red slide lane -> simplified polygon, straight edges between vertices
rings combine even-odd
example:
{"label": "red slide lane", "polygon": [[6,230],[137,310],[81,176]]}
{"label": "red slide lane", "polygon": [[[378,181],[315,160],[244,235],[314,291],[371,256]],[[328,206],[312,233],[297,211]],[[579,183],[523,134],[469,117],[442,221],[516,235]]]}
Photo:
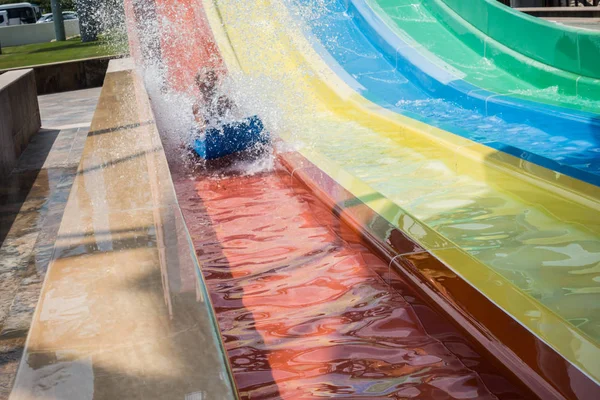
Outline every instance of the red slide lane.
{"label": "red slide lane", "polygon": [[401,292],[386,283],[388,266],[369,250],[349,227],[342,224],[318,199],[294,182],[287,171],[278,166],[275,171],[254,176],[197,174],[193,182],[184,174],[175,173],[176,190],[213,302],[236,383],[242,398],[255,399],[279,398],[298,399],[322,396],[350,399],[363,398],[447,398],[510,399],[523,398],[522,394],[471,347],[467,340],[429,307],[418,302],[414,293],[406,284]]}
{"label": "red slide lane", "polygon": [[204,67],[223,70],[223,62],[213,37],[200,0],[155,0],[160,29],[162,57],[168,70],[168,80],[172,88],[179,91],[195,91],[194,78],[198,71]]}

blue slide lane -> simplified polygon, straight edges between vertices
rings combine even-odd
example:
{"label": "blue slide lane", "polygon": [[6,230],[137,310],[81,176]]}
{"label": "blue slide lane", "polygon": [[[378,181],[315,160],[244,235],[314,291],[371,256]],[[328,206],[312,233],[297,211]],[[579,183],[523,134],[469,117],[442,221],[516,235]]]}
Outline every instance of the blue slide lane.
{"label": "blue slide lane", "polygon": [[[315,48],[340,77],[367,99],[386,108],[544,167],[595,185],[600,186],[600,115],[524,100],[484,90],[462,80],[431,62],[392,31],[363,0],[340,0],[330,3],[326,9],[320,7],[315,18],[307,21],[316,40]],[[308,0],[296,0],[300,6],[309,7],[315,3]]]}

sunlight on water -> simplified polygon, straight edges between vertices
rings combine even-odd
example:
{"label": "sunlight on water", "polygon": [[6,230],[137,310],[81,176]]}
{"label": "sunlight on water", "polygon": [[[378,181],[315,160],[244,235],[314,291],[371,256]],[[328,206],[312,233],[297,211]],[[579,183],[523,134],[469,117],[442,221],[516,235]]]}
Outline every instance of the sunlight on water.
{"label": "sunlight on water", "polygon": [[[600,271],[591,270],[597,263],[596,258],[600,253],[596,226],[583,227],[547,214],[543,209],[506,195],[487,183],[457,174],[442,162],[436,160],[436,153],[421,154],[365,127],[348,121],[334,119],[326,112],[321,111],[312,115],[293,137],[302,139],[306,147],[316,149],[383,194],[484,263],[494,268],[528,293],[554,310],[594,338],[600,337],[600,307],[594,294],[599,287],[596,277]],[[497,117],[485,117],[438,99],[420,101],[399,101],[399,106],[428,118],[455,123],[483,141],[492,140],[499,135],[511,135],[518,144],[522,140],[534,144],[540,151],[560,157],[557,153],[556,138],[525,124],[508,124]],[[304,18],[317,19],[329,11],[332,3],[314,2],[304,3],[293,12]],[[565,139],[560,146],[562,153],[595,151],[594,144]],[[576,243],[580,251],[565,252],[563,248]],[[353,51],[351,42],[345,41],[342,46]],[[573,302],[579,302],[579,307],[568,306]],[[569,286],[581,289],[572,291]]]}
{"label": "sunlight on water", "polygon": [[[356,17],[338,2],[339,6],[326,9],[317,6],[318,11],[311,14],[306,31],[315,35],[329,54],[354,78],[353,84],[365,97],[387,108],[478,142],[490,144],[494,148],[507,145],[512,147],[515,156],[525,151],[568,168],[584,171],[588,174],[600,174],[600,144],[596,128],[584,124],[573,126],[547,122],[548,118],[532,113],[528,117],[517,113],[510,107],[496,105],[488,116],[488,100],[469,98],[458,104],[455,100],[439,96],[442,89],[436,87],[430,88],[427,79],[423,82],[423,74],[415,74],[413,70],[418,69],[400,58],[392,62],[381,53],[356,25]],[[450,72],[446,79],[454,80],[465,75],[442,62],[419,44],[414,43],[420,53],[438,68]],[[573,98],[559,95],[555,87],[542,90],[514,90],[515,94],[536,94],[568,100]],[[481,73],[487,69],[497,69],[487,60],[479,58],[477,63],[467,66]],[[310,8],[312,3],[306,0],[296,0],[299,4],[298,16],[302,17],[304,9]],[[506,97],[493,96],[496,100],[505,101]],[[406,43],[412,43],[408,38],[402,37]],[[403,8],[412,10],[412,6]],[[450,90],[453,96],[458,94]]]}
{"label": "sunlight on water", "polygon": [[[412,140],[391,139],[390,135],[375,131],[366,123],[361,124],[348,117],[341,118],[316,89],[321,72],[310,60],[315,51],[304,35],[317,19],[322,30],[327,28],[327,15],[343,9],[338,2],[319,0],[296,2],[292,0],[273,1],[269,4],[230,0],[217,0],[217,4],[239,63],[221,82],[218,91],[234,101],[240,115],[259,115],[271,136],[285,139],[287,149],[314,149],[375,189],[482,262],[491,267],[595,339],[600,338],[600,303],[597,298],[600,287],[600,242],[597,236],[598,226],[582,226],[550,214],[530,199],[508,195],[497,184],[456,173],[454,166],[441,160],[436,148],[415,150]],[[457,124],[479,141],[494,140],[498,135],[532,141],[542,154],[558,156],[556,143],[564,153],[598,152],[594,144],[552,137],[525,124],[509,124],[496,117],[484,117],[440,99],[409,99],[397,99],[396,106],[425,118]],[[181,91],[169,87],[170,72],[158,55],[140,67],[150,94],[156,118],[168,152],[173,152],[186,161],[190,159],[186,147],[192,139],[194,122],[191,110],[197,95],[195,90]],[[238,162],[233,168],[248,175],[273,170],[273,154],[269,150],[256,160]],[[157,29],[150,23],[142,40],[151,44]],[[348,52],[360,53],[349,40],[336,46]],[[192,35],[189,31],[173,30],[172,35]],[[342,99],[330,101],[343,109]],[[343,38],[329,37],[332,43]]]}
{"label": "sunlight on water", "polygon": [[480,143],[500,142],[509,144],[516,148],[531,151],[538,155],[576,167],[581,167],[591,173],[600,174],[600,144],[591,140],[576,139],[550,134],[540,129],[524,123],[508,123],[498,116],[486,116],[447,102],[440,99],[428,99],[424,100],[400,100],[395,105],[405,112],[417,114],[442,126],[449,124],[465,132],[464,136]]}
{"label": "sunlight on water", "polygon": [[[164,140],[165,149],[170,155],[174,154],[187,163],[204,163],[200,158],[190,156],[189,144],[203,132],[198,131],[192,110],[195,103],[199,103],[201,115],[209,115],[207,105],[200,101],[197,88],[193,87],[187,91],[178,90],[168,84],[170,73],[182,66],[175,64],[165,65],[159,62],[160,56],[149,58],[147,63],[140,68],[151,99],[156,120]],[[278,104],[283,104],[282,91],[273,90],[274,84],[268,76],[256,76],[248,77],[242,74],[229,74],[222,77],[218,84],[216,97],[225,96],[235,104],[234,111],[220,120],[221,124],[231,123],[247,116],[258,115],[272,138],[276,138],[278,132],[286,129],[289,119],[281,120],[282,113],[278,111]],[[227,168],[227,173],[234,172],[251,175],[272,170],[274,166],[274,156],[272,151],[268,151],[263,144],[259,143],[247,152],[257,156],[244,157]],[[208,68],[199,66],[192,76]],[[150,25],[147,35],[151,36],[156,31]],[[178,31],[177,35],[187,35],[188,33]]]}
{"label": "sunlight on water", "polygon": [[511,90],[510,93],[516,95],[522,95],[526,97],[539,98],[549,101],[560,101],[564,103],[571,104],[592,110],[596,110],[600,114],[600,101],[588,99],[582,96],[567,95],[559,92],[558,86],[553,86],[543,89],[529,89]]}

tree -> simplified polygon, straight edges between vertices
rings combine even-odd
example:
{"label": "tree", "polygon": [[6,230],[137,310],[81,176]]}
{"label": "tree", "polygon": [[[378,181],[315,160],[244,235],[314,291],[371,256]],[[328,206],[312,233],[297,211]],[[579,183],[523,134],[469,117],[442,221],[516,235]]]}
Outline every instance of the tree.
{"label": "tree", "polygon": [[[74,11],[75,9],[75,1],[73,0],[60,0],[60,4],[63,11]],[[37,4],[47,12],[51,12],[51,0],[42,0],[36,1],[34,0],[30,2]]]}
{"label": "tree", "polygon": [[98,1],[90,0],[78,0],[76,6],[79,19],[79,23],[81,38],[82,42],[89,42],[96,41],[98,36],[100,25],[100,16],[98,11],[100,10]]}
{"label": "tree", "polygon": [[122,31],[124,26],[124,4],[123,0],[76,0],[76,5],[80,23],[80,29],[82,42],[95,41],[100,32],[111,33]]}

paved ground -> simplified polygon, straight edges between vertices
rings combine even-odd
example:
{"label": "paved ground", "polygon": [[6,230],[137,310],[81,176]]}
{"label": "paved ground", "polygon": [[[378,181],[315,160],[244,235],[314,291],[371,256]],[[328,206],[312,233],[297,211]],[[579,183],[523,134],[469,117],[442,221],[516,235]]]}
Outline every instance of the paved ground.
{"label": "paved ground", "polygon": [[76,400],[87,398],[112,400],[191,399],[227,400],[235,398],[219,335],[215,327],[210,303],[207,299],[205,289],[175,194],[160,138],[154,122],[147,95],[138,76],[123,65],[118,69],[112,62],[100,98],[60,226],[38,305],[31,324],[20,370],[15,380],[11,400],[51,399]]}
{"label": "paved ground", "polygon": [[583,29],[600,31],[600,18],[567,18],[549,17],[543,19],[560,24],[578,28],[583,28]]}
{"label": "paved ground", "polygon": [[0,187],[0,399],[7,398],[15,375],[48,264],[50,260],[67,199],[73,183],[94,111],[100,92],[99,88],[41,96],[39,100],[42,119],[42,130],[35,136],[21,157],[18,165],[6,184]]}

